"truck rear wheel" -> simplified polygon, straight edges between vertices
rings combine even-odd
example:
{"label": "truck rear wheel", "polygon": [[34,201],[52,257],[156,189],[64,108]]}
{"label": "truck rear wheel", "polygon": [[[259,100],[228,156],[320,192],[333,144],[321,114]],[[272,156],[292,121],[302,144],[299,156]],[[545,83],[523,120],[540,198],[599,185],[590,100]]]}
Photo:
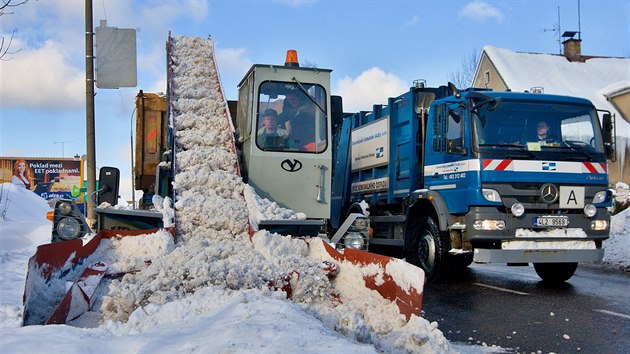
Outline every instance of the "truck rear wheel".
{"label": "truck rear wheel", "polygon": [[441,232],[433,218],[429,217],[424,217],[416,224],[414,233],[416,245],[412,259],[412,262],[424,270],[427,282],[431,282],[443,278],[447,270],[447,261],[449,245],[450,241],[447,233]]}
{"label": "truck rear wheel", "polygon": [[543,281],[552,282],[563,282],[571,278],[575,272],[577,268],[578,263],[534,263],[534,268],[536,272]]}

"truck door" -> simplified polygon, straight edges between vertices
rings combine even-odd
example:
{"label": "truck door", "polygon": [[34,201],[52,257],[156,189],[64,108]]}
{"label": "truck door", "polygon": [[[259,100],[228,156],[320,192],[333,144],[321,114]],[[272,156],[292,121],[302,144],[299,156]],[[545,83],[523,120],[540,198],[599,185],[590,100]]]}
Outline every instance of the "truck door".
{"label": "truck door", "polygon": [[424,176],[425,187],[431,190],[439,191],[447,205],[450,212],[467,212],[467,204],[463,202],[469,198],[472,189],[470,181],[473,176],[475,168],[473,160],[469,160],[470,142],[467,138],[467,117],[465,106],[460,103],[441,103],[434,106],[431,110],[427,129]]}
{"label": "truck door", "polygon": [[303,212],[310,218],[330,218],[330,210],[332,150],[329,146],[330,136],[329,122],[327,108],[329,104],[325,88],[321,85],[297,82],[265,81],[260,86],[258,90],[255,124],[252,130],[252,138],[248,171],[249,184],[253,186],[260,195],[297,212]]}

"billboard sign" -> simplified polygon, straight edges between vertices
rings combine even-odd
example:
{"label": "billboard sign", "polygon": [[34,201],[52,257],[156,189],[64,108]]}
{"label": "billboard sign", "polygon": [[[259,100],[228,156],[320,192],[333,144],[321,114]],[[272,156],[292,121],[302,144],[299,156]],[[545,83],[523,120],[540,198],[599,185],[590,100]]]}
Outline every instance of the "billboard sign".
{"label": "billboard sign", "polygon": [[0,183],[12,183],[28,189],[47,200],[56,198],[73,199],[81,208],[84,198],[82,189],[84,177],[84,166],[83,159],[77,158],[42,158],[20,157],[0,157]]}

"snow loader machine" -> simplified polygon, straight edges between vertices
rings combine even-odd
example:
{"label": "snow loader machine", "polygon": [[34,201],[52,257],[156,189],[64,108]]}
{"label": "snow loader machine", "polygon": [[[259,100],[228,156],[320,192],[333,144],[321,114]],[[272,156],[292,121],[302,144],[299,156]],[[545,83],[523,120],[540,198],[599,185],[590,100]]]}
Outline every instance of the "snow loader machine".
{"label": "snow loader machine", "polygon": [[[222,149],[233,156],[234,169],[241,179],[254,189],[261,199],[266,198],[274,206],[297,212],[299,217],[290,219],[257,217],[250,212],[249,223],[250,235],[259,230],[301,238],[311,247],[323,247],[328,254],[325,259],[318,258],[333,283],[337,273],[343,272],[343,264],[370,270],[362,273],[366,288],[377,291],[382,297],[396,304],[400,312],[408,321],[412,315],[420,316],[425,275],[421,269],[402,260],[368,252],[370,235],[370,222],[358,202],[346,215],[340,216],[331,206],[331,180],[334,170],[332,132],[343,120],[342,98],[330,95],[330,69],[299,66],[296,51],[288,50],[285,65],[254,64],[238,86],[238,102],[225,100],[214,58],[212,39],[193,38],[202,55],[187,48],[176,48],[187,37],[173,37],[169,34],[167,42],[167,95],[139,92],[136,98],[137,113],[134,182],[136,190],[143,190],[144,194],[138,210],[112,208],[118,197],[119,171],[112,167],[102,167],[99,174],[99,187],[96,197],[94,235],[72,201],[59,200],[50,216],[54,223],[52,243],[41,245],[30,261],[24,296],[24,325],[67,323],[89,311],[96,301],[98,285],[101,279],[122,274],[108,274],[106,263],[92,258],[103,239],[118,239],[150,234],[166,228],[178,242],[182,242],[177,233],[180,213],[177,203],[182,191],[175,188],[181,149],[178,144],[178,110],[184,105],[211,105],[213,127],[229,127],[230,133]],[[178,50],[181,55],[194,55],[203,73],[197,78],[186,77],[194,68],[186,68],[173,53]],[[67,293],[41,299],[50,283],[67,281]],[[270,114],[276,122],[276,135],[267,134],[264,128]],[[168,196],[175,204],[172,219],[164,212],[156,212],[168,206]],[[208,136],[222,133],[203,126],[202,133]],[[290,282],[280,281],[283,290],[291,297]],[[214,210],[207,210],[209,217]]]}

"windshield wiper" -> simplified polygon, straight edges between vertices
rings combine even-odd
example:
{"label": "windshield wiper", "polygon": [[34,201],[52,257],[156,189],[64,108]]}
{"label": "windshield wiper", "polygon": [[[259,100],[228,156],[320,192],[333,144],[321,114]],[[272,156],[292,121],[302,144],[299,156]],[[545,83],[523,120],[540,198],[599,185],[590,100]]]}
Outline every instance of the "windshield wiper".
{"label": "windshield wiper", "polygon": [[566,147],[570,148],[572,151],[577,152],[581,154],[589,159],[589,161],[593,161],[594,157],[590,154],[582,149],[584,148],[568,141],[561,141],[565,148]]}
{"label": "windshield wiper", "polygon": [[303,86],[300,81],[296,80],[298,79],[294,77],[291,79],[296,82],[298,86],[298,88],[316,105],[326,116],[326,111],[321,107],[315,99]]}
{"label": "windshield wiper", "polygon": [[525,153],[529,156],[533,158],[537,158],[537,156],[533,153],[526,149],[525,146],[516,144],[479,144],[479,147],[501,147],[516,148],[520,151]]}

